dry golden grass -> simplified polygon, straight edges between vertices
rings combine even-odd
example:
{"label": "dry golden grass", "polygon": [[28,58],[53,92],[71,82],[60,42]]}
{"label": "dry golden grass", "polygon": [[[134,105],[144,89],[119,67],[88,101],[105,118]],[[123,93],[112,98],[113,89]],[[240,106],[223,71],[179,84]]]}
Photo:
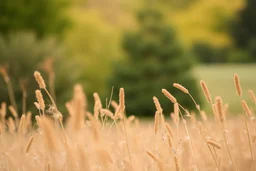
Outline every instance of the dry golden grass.
{"label": "dry golden grass", "polygon": [[[65,104],[70,114],[64,120],[50,94],[47,90],[40,73],[36,71],[36,77],[40,88],[46,91],[52,103],[46,115],[44,100],[39,90],[35,91],[38,103],[35,103],[39,111],[35,118],[36,122],[32,124],[30,111],[20,117],[13,106],[8,107],[13,117],[6,118],[7,109],[5,101],[0,104],[0,170],[7,171],[19,170],[24,171],[36,170],[41,171],[49,170],[54,171],[127,171],[137,171],[202,170],[256,170],[254,157],[256,152],[255,146],[256,140],[256,133],[253,109],[242,100],[241,109],[244,113],[235,118],[227,114],[220,96],[216,97],[215,103],[211,100],[210,93],[205,82],[201,81],[202,90],[205,94],[207,100],[213,108],[213,113],[206,113],[198,108],[198,115],[194,115],[190,110],[184,108],[166,89],[161,90],[174,105],[174,113],[165,115],[157,98],[153,96],[152,105],[156,105],[155,121],[146,121],[140,120],[134,116],[126,117],[125,108],[125,89],[120,89],[119,103],[110,100],[108,105],[113,104],[115,110],[111,112],[110,108],[103,108],[100,97],[97,93],[94,93],[95,104],[93,114],[87,111],[87,102],[85,93],[80,85],[75,85],[73,98]],[[175,86],[188,95],[190,91],[176,82]],[[243,92],[236,75],[235,86],[239,85],[238,91]],[[250,90],[253,98],[254,93]]]}

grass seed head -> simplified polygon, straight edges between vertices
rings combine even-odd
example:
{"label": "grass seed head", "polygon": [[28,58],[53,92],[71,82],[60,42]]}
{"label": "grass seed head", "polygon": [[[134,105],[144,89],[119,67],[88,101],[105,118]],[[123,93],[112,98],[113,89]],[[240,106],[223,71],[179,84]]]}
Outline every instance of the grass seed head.
{"label": "grass seed head", "polygon": [[40,73],[41,72],[35,71],[34,74],[34,76],[38,84],[41,89],[46,89],[46,85],[44,80]]}
{"label": "grass seed head", "polygon": [[223,108],[223,102],[221,97],[219,96],[217,96],[215,100],[216,104],[217,114],[218,112],[218,118],[221,123],[224,123],[225,119],[225,114]]}
{"label": "grass seed head", "polygon": [[241,98],[242,94],[242,89],[240,84],[240,80],[238,74],[235,73],[234,76],[234,81],[236,89],[236,91],[239,97],[240,96]]}
{"label": "grass seed head", "polygon": [[153,101],[158,112],[161,114],[163,110],[157,97],[154,96],[153,99]]}
{"label": "grass seed head", "polygon": [[162,89],[162,93],[173,103],[177,103],[177,102],[176,98],[169,93],[166,89]]}
{"label": "grass seed head", "polygon": [[247,104],[245,100],[242,100],[242,102],[241,100],[242,106],[244,110],[249,118],[252,118],[252,114],[250,109]]}
{"label": "grass seed head", "polygon": [[176,83],[174,83],[173,86],[178,89],[185,93],[185,94],[189,94],[189,92],[185,87],[180,84]]}
{"label": "grass seed head", "polygon": [[206,84],[202,79],[200,82],[200,84],[206,98],[209,103],[212,103],[212,100],[211,95],[208,88]]}

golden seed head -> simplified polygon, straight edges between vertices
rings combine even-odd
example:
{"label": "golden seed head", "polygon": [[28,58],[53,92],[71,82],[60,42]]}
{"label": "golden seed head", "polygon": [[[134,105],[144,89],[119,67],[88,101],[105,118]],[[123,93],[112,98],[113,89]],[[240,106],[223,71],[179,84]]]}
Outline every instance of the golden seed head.
{"label": "golden seed head", "polygon": [[28,143],[25,150],[25,153],[28,153],[34,140],[34,136],[31,136],[29,139]]}
{"label": "golden seed head", "polygon": [[121,112],[124,112],[125,108],[125,95],[124,88],[120,88],[119,95],[119,103],[121,110]]}
{"label": "golden seed head", "polygon": [[112,106],[116,111],[118,107],[118,103],[116,101],[112,100],[111,103]]}
{"label": "golden seed head", "polygon": [[211,93],[210,95],[209,90],[206,84],[202,79],[200,82],[200,84],[206,98],[209,103],[213,103],[212,102]]}
{"label": "golden seed head", "polygon": [[45,105],[44,100],[42,94],[40,90],[36,90],[35,92],[38,103],[40,107],[40,109],[44,111],[45,109]]}
{"label": "golden seed head", "polygon": [[173,86],[178,89],[182,91],[186,94],[189,94],[189,92],[185,87],[180,84],[176,83],[174,83]]}
{"label": "golden seed head", "polygon": [[212,140],[206,140],[207,144],[209,144],[218,149],[221,149],[221,145],[218,143]]}
{"label": "golden seed head", "polygon": [[177,102],[176,98],[169,93],[166,89],[162,89],[162,93],[173,103],[177,103]]}
{"label": "golden seed head", "polygon": [[221,97],[219,96],[217,96],[215,100],[216,102],[216,107],[218,115],[218,119],[219,119],[221,123],[224,123],[225,119],[225,114],[223,108],[223,102]]}
{"label": "golden seed head", "polygon": [[236,89],[236,91],[238,95],[238,96],[242,96],[242,89],[240,84],[240,80],[238,74],[235,73],[234,76],[234,81]]}
{"label": "golden seed head", "polygon": [[45,89],[46,87],[45,81],[44,80],[40,73],[37,71],[35,71],[34,74],[34,76],[38,84],[41,89]]}
{"label": "golden seed head", "polygon": [[252,116],[251,110],[249,108],[245,100],[243,100],[242,101],[241,100],[242,106],[248,117],[251,118]]}
{"label": "golden seed head", "polygon": [[9,108],[10,111],[14,118],[18,118],[18,114],[14,107],[10,105]]}
{"label": "golden seed head", "polygon": [[248,92],[253,102],[256,104],[256,97],[253,91],[251,90],[248,91]]}
{"label": "golden seed head", "polygon": [[153,99],[155,106],[158,112],[161,114],[163,110],[157,97],[154,96]]}
{"label": "golden seed head", "polygon": [[18,130],[19,133],[22,133],[24,129],[25,121],[25,115],[24,113],[21,117]]}

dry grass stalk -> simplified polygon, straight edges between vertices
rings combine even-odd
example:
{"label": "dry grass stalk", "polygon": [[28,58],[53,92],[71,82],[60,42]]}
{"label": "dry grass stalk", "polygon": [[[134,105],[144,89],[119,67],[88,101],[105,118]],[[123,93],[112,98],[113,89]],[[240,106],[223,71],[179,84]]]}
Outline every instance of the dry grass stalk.
{"label": "dry grass stalk", "polygon": [[174,118],[174,122],[177,126],[178,125],[180,120],[179,113],[179,107],[178,103],[174,103],[174,116],[173,120]]}
{"label": "dry grass stalk", "polygon": [[155,113],[154,127],[154,131],[156,135],[157,132],[159,127],[159,114],[157,110]]}
{"label": "dry grass stalk", "polygon": [[242,106],[244,110],[249,118],[252,118],[252,114],[251,111],[248,106],[245,100],[243,100],[241,101],[242,105]]}
{"label": "dry grass stalk", "polygon": [[256,97],[253,91],[254,90],[249,90],[248,92],[253,102],[256,104]]}
{"label": "dry grass stalk", "polygon": [[224,123],[225,119],[225,114],[223,108],[223,102],[221,97],[219,96],[217,96],[215,100],[216,102],[216,107],[218,115],[218,118],[221,123]]}
{"label": "dry grass stalk", "polygon": [[237,169],[236,167],[232,156],[230,150],[228,143],[228,142],[224,126],[225,116],[225,114],[223,108],[223,102],[221,97],[219,96],[217,96],[215,100],[216,102],[216,106],[219,119],[219,120],[221,124],[221,130],[222,128],[221,132],[223,136],[224,140],[225,143],[228,151],[229,157],[230,159],[234,170],[238,170]]}
{"label": "dry grass stalk", "polygon": [[47,171],[51,171],[51,167],[50,163],[47,163],[46,170]]}
{"label": "dry grass stalk", "polygon": [[165,121],[165,126],[167,131],[171,138],[174,138],[172,130],[170,125],[166,122]]}
{"label": "dry grass stalk", "polygon": [[252,147],[250,136],[250,135],[247,122],[244,118],[246,128],[246,132],[248,139],[250,150],[252,162],[252,169],[254,169],[254,157]]}
{"label": "dry grass stalk", "polygon": [[216,104],[212,104],[212,110],[215,120],[215,122],[219,122],[219,116],[218,116]]}
{"label": "dry grass stalk", "polygon": [[127,119],[127,123],[129,124],[135,120],[137,118],[133,115],[129,116]]}
{"label": "dry grass stalk", "polygon": [[220,169],[220,168],[217,157],[216,158],[216,154],[215,156],[209,145],[209,143],[207,143],[207,140],[204,134],[203,127],[201,122],[198,122],[198,126],[200,133],[202,136],[204,140],[204,141],[206,144],[211,154],[215,164],[219,171]]}
{"label": "dry grass stalk", "polygon": [[34,76],[38,84],[41,89],[46,89],[46,85],[44,80],[40,73],[41,72],[35,71],[34,74]]}
{"label": "dry grass stalk", "polygon": [[112,100],[111,103],[111,105],[116,111],[118,107],[118,103],[116,101]]}
{"label": "dry grass stalk", "polygon": [[39,72],[37,71],[35,71],[34,74],[34,76],[39,86],[39,88],[44,89],[44,90],[50,99],[55,109],[58,111],[57,105],[56,104],[54,100],[48,90],[47,90],[45,82],[43,78]]}
{"label": "dry grass stalk", "polygon": [[156,156],[151,152],[150,151],[146,151],[146,152],[157,164],[160,171],[164,171],[164,169],[162,161]]}
{"label": "dry grass stalk", "polygon": [[52,152],[57,151],[57,147],[56,136],[54,132],[54,127],[50,119],[45,117],[40,117],[35,119],[38,121],[39,121],[39,126],[42,128],[45,142],[46,142],[46,146],[49,152]]}
{"label": "dry grass stalk", "polygon": [[25,150],[25,154],[27,154],[31,148],[32,144],[34,140],[34,136],[32,136],[30,137]]}
{"label": "dry grass stalk", "polygon": [[201,111],[200,114],[204,122],[205,121],[206,123],[207,119],[207,116],[205,112],[203,111]]}
{"label": "dry grass stalk", "polygon": [[40,106],[38,102],[34,102],[35,107],[39,110],[40,110]]}
{"label": "dry grass stalk", "polygon": [[235,73],[234,76],[234,82],[236,89],[237,95],[241,97],[242,95],[242,89],[240,84],[240,80],[238,74]]}
{"label": "dry grass stalk", "polygon": [[221,145],[218,143],[212,140],[206,140],[207,143],[218,149],[221,149]]}
{"label": "dry grass stalk", "polygon": [[3,124],[5,123],[6,111],[6,103],[4,102],[1,103],[0,112],[1,120]]}
{"label": "dry grass stalk", "polygon": [[125,113],[125,95],[124,88],[120,88],[119,93],[119,109],[121,113],[121,114],[124,118],[122,120],[124,128],[124,130],[126,141],[126,145],[129,157],[130,162],[132,163],[130,150],[128,141],[128,137],[126,127],[125,120],[124,122],[125,116],[124,117]]}
{"label": "dry grass stalk", "polygon": [[28,80],[26,79],[24,79],[20,81],[20,85],[22,92],[22,113],[25,114],[26,112],[26,104],[27,94],[27,90]]}
{"label": "dry grass stalk", "polygon": [[174,160],[176,171],[180,171],[180,167],[179,162],[177,156],[174,156]]}
{"label": "dry grass stalk", "polygon": [[176,83],[174,83],[173,86],[178,89],[182,91],[186,94],[189,94],[189,92],[185,87],[180,84]]}
{"label": "dry grass stalk", "polygon": [[202,79],[200,82],[200,84],[206,98],[209,103],[212,103],[212,100],[211,95],[208,88],[206,84]]}
{"label": "dry grass stalk", "polygon": [[45,59],[42,64],[41,68],[46,72],[48,76],[48,80],[50,92],[53,97],[54,100],[56,100],[55,93],[55,86],[54,82],[55,78],[54,68],[53,64],[54,66],[54,58],[52,57],[48,57],[50,58]]}
{"label": "dry grass stalk", "polygon": [[28,131],[32,125],[31,120],[32,116],[32,112],[28,111],[30,112],[27,112],[27,113],[24,126],[25,127],[25,131]]}
{"label": "dry grass stalk", "polygon": [[1,64],[0,69],[0,73],[3,77],[6,83],[7,82],[8,82],[10,78],[9,77],[7,71],[7,66],[2,66]]}
{"label": "dry grass stalk", "polygon": [[173,148],[172,142],[172,138],[169,134],[168,136],[168,144],[170,149],[172,150]]}
{"label": "dry grass stalk", "polygon": [[15,132],[16,128],[15,123],[12,117],[9,117],[8,120],[8,124],[7,122],[9,132],[13,134]]}
{"label": "dry grass stalk", "polygon": [[125,108],[125,97],[124,88],[120,88],[119,95],[119,104],[122,114],[124,114]]}
{"label": "dry grass stalk", "polygon": [[0,136],[3,134],[4,130],[3,126],[0,122]]}
{"label": "dry grass stalk", "polygon": [[39,106],[43,113],[44,114],[45,107],[45,103],[43,97],[43,96],[40,90],[36,90],[35,92],[36,96]]}
{"label": "dry grass stalk", "polygon": [[107,116],[112,119],[114,119],[114,115],[110,110],[106,109],[101,109],[100,112],[105,114]]}
{"label": "dry grass stalk", "polygon": [[18,132],[20,133],[24,132],[25,121],[26,117],[25,119],[25,115],[24,113],[21,117],[19,125]]}
{"label": "dry grass stalk", "polygon": [[99,117],[99,113],[102,108],[102,104],[99,96],[98,93],[93,93],[94,101],[95,101],[94,108],[94,114],[95,118],[98,118]]}
{"label": "dry grass stalk", "polygon": [[169,93],[166,89],[162,89],[162,93],[173,103],[177,103],[177,102],[176,98]]}
{"label": "dry grass stalk", "polygon": [[8,107],[11,113],[15,119],[18,118],[18,114],[14,107],[10,105],[9,107]]}
{"label": "dry grass stalk", "polygon": [[17,106],[15,98],[14,93],[13,87],[9,76],[7,72],[7,66],[0,66],[0,74],[2,75],[7,86],[8,93],[10,100],[11,104],[15,109],[16,110],[17,110]]}
{"label": "dry grass stalk", "polygon": [[159,115],[160,113],[161,115],[163,110],[157,97],[154,96],[153,99],[154,103],[156,108],[159,113]]}

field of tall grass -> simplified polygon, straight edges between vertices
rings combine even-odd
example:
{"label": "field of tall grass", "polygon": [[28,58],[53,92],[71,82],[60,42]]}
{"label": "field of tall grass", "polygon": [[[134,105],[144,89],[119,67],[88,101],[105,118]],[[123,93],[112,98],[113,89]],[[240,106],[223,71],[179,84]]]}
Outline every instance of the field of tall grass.
{"label": "field of tall grass", "polygon": [[[64,118],[51,95],[41,74],[36,71],[34,75],[39,87],[35,92],[36,99],[35,106],[38,110],[33,124],[32,112],[23,113],[20,118],[14,105],[7,106],[6,102],[1,102],[0,115],[0,171],[7,171],[19,170],[20,171],[40,170],[55,171],[87,171],[91,170],[100,171],[134,171],[205,170],[255,170],[255,145],[256,135],[254,115],[252,111],[253,106],[247,104],[248,100],[242,100],[248,89],[243,91],[239,76],[234,73],[232,82],[237,99],[240,103],[241,114],[235,118],[230,116],[227,106],[223,101],[221,96],[212,97],[206,82],[200,81],[202,92],[212,111],[208,113],[204,112],[189,93],[189,87],[184,87],[176,82],[172,85],[192,98],[198,110],[197,115],[184,108],[166,89],[159,90],[170,100],[170,105],[174,105],[174,112],[168,115],[163,115],[163,110],[157,97],[152,97],[152,105],[156,105],[156,111],[152,122],[140,120],[135,116],[126,117],[125,108],[125,90],[120,87],[119,96],[119,102],[112,101],[111,96],[106,106],[102,104],[100,96],[94,92],[94,110],[91,112],[87,110],[87,103],[86,96],[81,85],[75,85],[73,97],[66,105],[69,115]],[[256,105],[256,98],[252,90],[248,92],[252,102]],[[44,102],[45,98],[50,99],[51,103],[49,107]],[[12,113],[12,117],[5,118],[8,110]],[[8,83],[8,76],[3,73],[6,83]],[[8,90],[11,98],[11,86]],[[210,115],[214,119],[207,119]],[[48,96],[43,97],[42,92]]]}

